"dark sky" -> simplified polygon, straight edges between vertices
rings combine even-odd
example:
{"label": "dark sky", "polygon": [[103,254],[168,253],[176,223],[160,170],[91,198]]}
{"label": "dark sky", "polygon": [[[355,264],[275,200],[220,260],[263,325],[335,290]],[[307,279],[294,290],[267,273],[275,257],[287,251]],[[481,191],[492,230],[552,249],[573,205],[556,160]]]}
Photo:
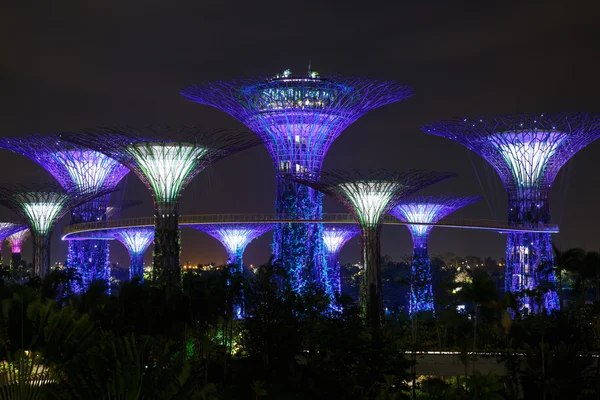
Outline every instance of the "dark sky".
{"label": "dark sky", "polygon": [[[483,218],[506,218],[506,201],[499,178],[479,157],[449,140],[420,133],[419,127],[425,123],[454,116],[521,112],[582,111],[599,112],[600,31],[594,1],[457,1],[321,2],[196,0],[164,1],[79,1],[3,3],[0,9],[0,126],[2,135],[12,136],[108,125],[188,124],[210,127],[244,128],[241,124],[221,111],[185,101],[178,93],[181,87],[198,82],[277,73],[287,68],[303,74],[309,61],[323,75],[359,76],[392,79],[415,87],[414,98],[373,111],[351,125],[333,144],[324,162],[324,168],[419,168],[457,172],[459,177],[424,191],[432,194],[485,195],[487,200],[457,212],[456,217]],[[183,214],[271,212],[274,208],[274,169],[265,148],[255,148],[220,162],[196,178],[182,197]],[[561,234],[556,237],[560,247],[600,248],[597,207],[600,190],[600,140],[581,151],[564,169],[555,184],[551,201],[554,222],[561,224]],[[431,252],[503,256],[505,237],[494,233],[436,228],[429,243]],[[216,241],[200,232],[184,230],[182,262],[225,262],[225,251]],[[48,173],[27,159],[2,150],[0,157],[1,178],[6,182],[31,182],[50,179]],[[405,227],[384,228],[382,250],[397,260],[410,252],[410,237]],[[145,203],[124,216],[152,215],[150,195],[133,174],[114,199],[141,199]],[[268,233],[247,248],[246,262],[259,263],[268,259],[270,238]],[[359,253],[356,239],[342,251],[341,262],[358,261]],[[52,261],[66,258],[66,246],[55,234]],[[113,261],[128,262],[121,244],[112,245]],[[325,211],[342,212],[341,206],[329,199],[325,201]],[[13,214],[3,208],[0,215],[6,221]]]}

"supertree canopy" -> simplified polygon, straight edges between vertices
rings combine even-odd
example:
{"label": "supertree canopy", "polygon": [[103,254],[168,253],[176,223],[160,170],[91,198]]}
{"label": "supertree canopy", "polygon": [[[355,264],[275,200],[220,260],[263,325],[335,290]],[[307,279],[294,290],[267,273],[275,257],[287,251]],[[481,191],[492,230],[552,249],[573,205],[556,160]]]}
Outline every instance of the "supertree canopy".
{"label": "supertree canopy", "polygon": [[[21,137],[5,138],[0,138],[0,147],[18,153],[31,159],[46,169],[59,183],[66,190],[82,193],[100,192],[113,190],[120,181],[129,171],[126,167],[102,153],[64,141],[59,135],[30,135]],[[84,291],[93,279],[101,279],[107,281],[110,277],[109,250],[107,241],[91,239],[83,241],[69,241],[68,259],[67,264],[80,272]],[[108,199],[108,195],[96,197],[89,202],[76,207],[72,212],[71,223],[78,223],[105,220]]]}
{"label": "supertree canopy", "polygon": [[30,230],[26,227],[22,227],[24,228],[12,234],[6,238],[9,243],[11,250],[11,267],[17,267],[21,261],[21,249],[22,245],[25,241],[30,235]]}
{"label": "supertree canopy", "polygon": [[325,285],[329,292],[341,294],[342,292],[340,273],[340,266],[338,260],[339,252],[346,243],[360,233],[360,227],[356,224],[335,224],[324,227],[323,238],[327,255],[327,267],[324,275]]}
{"label": "supertree canopy", "polygon": [[320,177],[308,175],[291,178],[316,189],[337,199],[344,204],[360,224],[361,231],[362,260],[364,271],[364,279],[361,291],[361,298],[368,322],[374,327],[380,326],[383,320],[380,245],[381,217],[403,198],[427,186],[453,176],[453,174],[412,170],[405,172],[400,172],[385,170],[373,170],[366,173],[360,173],[352,171],[335,171],[323,172]]}
{"label": "supertree canopy", "polygon": [[[433,293],[430,260],[428,249],[428,239],[433,225],[425,225],[409,224],[408,227],[413,239],[412,273],[411,284],[410,313],[413,314],[424,311],[435,311]],[[456,210],[481,199],[480,197],[429,196],[428,196],[426,197],[413,197],[402,201],[390,211],[393,216],[404,222],[415,223],[434,224]]]}
{"label": "supertree canopy", "polygon": [[71,192],[64,191],[61,187],[54,185],[28,186],[17,185],[0,185],[0,203],[9,208],[26,220],[27,220],[33,236],[33,255],[34,275],[42,277],[48,273],[50,264],[50,241],[51,233],[57,221],[71,209],[90,200],[95,196],[105,194],[104,192],[79,194],[75,191]]}
{"label": "supertree canopy", "polygon": [[[513,224],[534,223],[542,226],[550,222],[548,198],[551,186],[559,170],[575,153],[600,136],[600,115],[592,115],[585,113],[545,113],[541,114],[522,114],[475,118],[463,118],[437,122],[421,127],[424,132],[455,140],[481,156],[497,171],[505,186],[508,197],[508,221]],[[550,233],[508,233],[505,287],[507,291],[518,292],[541,290],[545,292],[541,301],[535,301],[533,297],[523,296],[525,308],[533,312],[543,310],[550,311],[558,308],[558,300],[554,287],[553,257]]]}
{"label": "supertree canopy", "polygon": [[248,244],[252,241],[273,228],[273,224],[261,223],[236,223],[234,224],[193,224],[188,226],[208,234],[221,242],[225,248],[228,254],[228,265],[234,265],[239,273],[243,274],[243,254]]}
{"label": "supertree canopy", "polygon": [[136,277],[143,280],[144,274],[144,261],[143,256],[148,247],[152,243],[154,236],[154,228],[131,228],[122,228],[113,232],[113,237],[122,243],[128,250],[130,257],[130,280]]}
{"label": "supertree canopy", "polygon": [[[309,68],[308,76],[293,76],[289,70],[274,77],[258,77],[190,86],[182,90],[181,94],[191,101],[212,106],[228,113],[246,125],[262,139],[274,162],[277,178],[276,213],[290,219],[322,219],[322,196],[311,189],[281,178],[288,175],[319,174],[323,160],[330,146],[343,130],[367,112],[384,105],[410,98],[413,93],[412,88],[390,81],[354,78],[321,77]],[[307,280],[319,275],[326,261],[322,240],[322,224],[278,224],[274,229],[273,251],[275,260],[291,270],[295,288],[300,289]]]}
{"label": "supertree canopy", "polygon": [[117,160],[131,169],[149,189],[153,197],[155,218],[154,253],[154,273],[158,275],[179,275],[179,254],[180,250],[178,222],[179,212],[178,208],[180,196],[187,185],[196,175],[213,162],[244,149],[260,144],[260,141],[251,135],[230,130],[203,131],[193,127],[150,127],[142,129],[124,128],[104,128],[89,130],[68,135],[66,139],[101,152]]}

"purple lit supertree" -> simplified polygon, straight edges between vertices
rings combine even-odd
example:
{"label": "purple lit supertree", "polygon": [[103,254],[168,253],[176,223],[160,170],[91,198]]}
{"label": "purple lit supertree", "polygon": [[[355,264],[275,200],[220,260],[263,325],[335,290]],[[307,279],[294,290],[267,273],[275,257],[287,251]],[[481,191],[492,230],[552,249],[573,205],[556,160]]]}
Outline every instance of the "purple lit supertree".
{"label": "purple lit supertree", "polygon": [[[27,157],[39,164],[51,174],[66,191],[74,189],[75,193],[106,192],[114,189],[121,179],[129,172],[127,168],[104,154],[64,141],[57,135],[30,135],[21,137],[5,138],[0,138],[0,148],[9,150]],[[90,239],[92,240],[69,241],[67,265],[78,270],[81,275],[82,286],[79,290],[86,290],[90,282],[95,279],[101,279],[108,282],[110,278],[109,246],[107,241]],[[73,211],[71,217],[71,224],[106,220],[106,209],[109,195],[96,197],[89,202],[76,207]]]}
{"label": "purple lit supertree", "polygon": [[[428,239],[433,225],[426,225],[411,224],[407,226],[413,238],[413,248],[411,282],[410,315],[425,311],[435,312],[430,261],[428,250]],[[429,196],[428,196],[426,197],[415,197],[404,200],[393,208],[389,213],[403,222],[434,224],[456,210],[481,199],[480,197]]]}
{"label": "purple lit supertree", "polygon": [[144,253],[152,242],[154,238],[154,228],[133,227],[131,228],[123,228],[116,230],[112,233],[112,236],[126,247],[130,256],[130,280],[137,277],[143,280],[144,276]]}
{"label": "purple lit supertree", "polygon": [[[237,223],[233,224],[193,224],[188,226],[208,234],[221,242],[228,254],[228,265],[234,266],[234,271],[242,277],[244,276],[243,259],[243,254],[248,244],[252,241],[273,228],[273,224],[259,223]],[[237,304],[234,311],[237,318],[242,318],[244,314],[243,307]]]}
{"label": "purple lit supertree", "polygon": [[[23,230],[27,230],[27,226],[8,222],[0,222],[0,266],[2,266],[3,262],[2,258],[1,251],[2,244],[5,239],[9,239],[13,235]],[[11,265],[12,267],[12,260]]]}
{"label": "purple lit supertree", "polygon": [[252,241],[273,228],[273,224],[263,223],[232,223],[228,224],[224,223],[222,224],[192,224],[187,226],[206,233],[220,241],[225,248],[228,254],[228,265],[234,265],[237,273],[243,274],[243,254],[247,245]]}
{"label": "purple lit supertree", "polygon": [[[548,200],[551,186],[559,170],[575,153],[600,136],[600,116],[583,113],[547,113],[543,114],[522,114],[475,118],[463,118],[436,122],[422,127],[423,132],[448,138],[458,142],[483,157],[496,171],[504,183],[508,197],[508,222],[517,225],[522,223],[537,224],[542,227],[551,221]],[[554,286],[555,281],[550,233],[509,233],[507,243],[505,287],[507,291],[525,293],[523,297],[523,307],[531,312],[558,310],[559,302]],[[536,289],[545,292],[540,303],[526,293]]]}
{"label": "purple lit supertree", "polygon": [[[276,213],[290,219],[308,220],[322,219],[322,194],[284,177],[305,174],[319,175],[324,157],[332,143],[343,130],[367,112],[384,105],[410,98],[413,93],[412,88],[392,81],[334,77],[319,77],[317,72],[309,69],[308,76],[293,76],[289,70],[274,77],[258,77],[190,86],[182,90],[181,94],[190,101],[212,106],[228,113],[246,125],[262,139],[274,162],[277,180]],[[319,275],[326,262],[322,238],[322,224],[278,224],[274,229],[273,253],[275,260],[290,269],[294,287],[300,291],[306,281]]]}
{"label": "purple lit supertree", "polygon": [[362,261],[364,272],[363,284],[361,290],[361,300],[368,323],[373,327],[380,327],[383,321],[380,242],[381,218],[396,204],[403,198],[410,195],[423,188],[455,175],[452,174],[412,170],[405,172],[399,172],[381,169],[362,173],[351,171],[332,171],[322,172],[320,177],[312,175],[298,176],[291,178],[298,182],[312,187],[337,199],[354,215],[361,228]]}
{"label": "purple lit supertree", "polygon": [[26,227],[22,227],[24,228],[12,234],[6,238],[9,243],[11,250],[11,268],[17,267],[21,262],[21,249],[22,245],[30,235],[30,229]]}
{"label": "purple lit supertree", "polygon": [[0,185],[0,204],[9,208],[27,221],[33,237],[33,255],[34,275],[43,277],[48,273],[50,265],[50,240],[52,231],[57,221],[72,209],[91,200],[98,195],[103,196],[105,192],[96,193],[92,192],[81,193],[74,188],[70,191],[65,191],[60,186],[51,184],[41,185],[5,185]]}
{"label": "purple lit supertree", "polygon": [[128,127],[120,128],[103,128],[88,130],[64,136],[68,140],[101,152],[117,160],[131,169],[146,186],[153,196],[155,221],[153,273],[157,278],[163,277],[171,282],[179,282],[179,255],[180,251],[178,222],[179,216],[179,198],[190,181],[199,173],[212,163],[244,149],[260,144],[259,140],[250,134],[231,130],[222,130],[204,131],[197,128],[184,126],[176,128],[166,127],[150,127],[138,129]]}
{"label": "purple lit supertree", "polygon": [[342,291],[340,273],[340,266],[338,260],[339,253],[342,248],[348,241],[356,236],[360,233],[360,227],[356,224],[336,224],[325,226],[323,232],[323,237],[325,248],[327,252],[327,267],[325,270],[324,283],[329,292],[340,295]]}

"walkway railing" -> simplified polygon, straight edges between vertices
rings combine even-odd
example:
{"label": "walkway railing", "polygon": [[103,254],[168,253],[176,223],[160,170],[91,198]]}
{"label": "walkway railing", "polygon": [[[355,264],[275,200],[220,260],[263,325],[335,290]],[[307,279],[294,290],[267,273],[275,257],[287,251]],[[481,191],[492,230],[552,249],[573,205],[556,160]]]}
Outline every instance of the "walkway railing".
{"label": "walkway railing", "polygon": [[[325,223],[329,224],[342,223],[356,223],[356,220],[352,214],[336,213],[324,213],[322,220],[304,220],[292,219],[285,215],[269,214],[215,214],[183,215],[179,217],[179,224],[182,226],[198,224],[259,223]],[[386,215],[383,219],[383,224],[394,225],[422,225],[452,228],[487,230],[504,233],[520,232],[559,233],[558,225],[530,224],[510,224],[505,221],[478,219],[450,219],[446,218],[437,223],[410,223],[400,221],[390,215]],[[110,220],[76,224],[68,226],[63,230],[63,239],[68,239],[70,235],[78,234],[79,238],[83,233],[87,232],[116,229],[128,227],[135,227],[154,226],[154,216],[149,217],[142,217]]]}

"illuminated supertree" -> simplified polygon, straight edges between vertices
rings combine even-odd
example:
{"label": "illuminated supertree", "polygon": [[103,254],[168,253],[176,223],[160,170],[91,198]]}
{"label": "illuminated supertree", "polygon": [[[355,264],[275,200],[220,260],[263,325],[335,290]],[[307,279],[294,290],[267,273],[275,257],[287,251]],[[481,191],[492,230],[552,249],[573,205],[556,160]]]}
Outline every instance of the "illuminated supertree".
{"label": "illuminated supertree", "polygon": [[[235,272],[243,277],[244,273],[243,262],[243,254],[248,244],[252,241],[273,228],[273,224],[249,223],[237,223],[235,224],[194,224],[189,226],[208,234],[220,241],[225,248],[228,254],[228,265],[235,266]],[[237,304],[234,311],[237,318],[242,318],[244,314],[243,307]]]}
{"label": "illuminated supertree", "polygon": [[97,195],[104,195],[104,192],[91,194],[89,193],[81,194],[74,191],[68,192],[56,185],[24,186],[16,185],[0,185],[0,203],[14,211],[27,221],[33,237],[33,255],[34,275],[42,277],[48,273],[50,265],[50,243],[51,233],[57,221],[73,208],[90,200]]}
{"label": "illuminated supertree", "polygon": [[123,228],[115,231],[112,235],[115,239],[121,242],[128,250],[130,257],[130,279],[137,277],[143,280],[144,274],[144,254],[148,247],[152,242],[154,238],[154,228],[131,228]]}
{"label": "illuminated supertree", "polygon": [[22,245],[25,241],[30,235],[30,229],[25,227],[19,231],[14,233],[6,238],[9,243],[11,250],[11,267],[16,267],[20,264],[21,260],[21,249]]}
{"label": "illuminated supertree", "polygon": [[440,181],[455,176],[451,174],[412,170],[405,172],[400,172],[385,170],[373,170],[365,174],[351,171],[332,171],[324,172],[319,176],[306,175],[302,177],[298,176],[291,179],[309,186],[333,197],[344,204],[349,211],[354,215],[361,227],[362,262],[364,271],[363,287],[361,289],[361,299],[367,319],[372,327],[379,327],[383,320],[380,245],[381,217],[388,213],[393,206],[406,196],[410,195],[423,188]]}
{"label": "illuminated supertree", "polygon": [[327,254],[327,267],[324,275],[325,285],[330,293],[342,294],[340,272],[340,266],[338,260],[339,253],[343,246],[351,239],[360,233],[360,227],[356,224],[333,224],[325,227],[323,231],[323,238]]}
{"label": "illuminated supertree", "polygon": [[[43,167],[54,177],[65,190],[74,190],[74,193],[98,193],[113,190],[119,182],[129,171],[126,167],[104,154],[64,141],[57,135],[30,135],[20,137],[0,138],[0,147],[17,153],[29,158]],[[90,282],[95,279],[110,280],[109,248],[107,240],[87,240],[69,241],[67,265],[76,268],[81,275],[83,290],[87,288]],[[108,195],[96,197],[89,202],[76,207],[72,212],[71,223],[79,223],[105,220],[108,199]]]}
{"label": "illuminated supertree", "polygon": [[[288,71],[274,77],[258,77],[190,86],[182,90],[181,94],[191,101],[215,107],[228,113],[246,125],[260,137],[269,151],[275,166],[277,179],[276,213],[290,219],[322,219],[322,195],[293,181],[282,179],[286,176],[301,175],[307,173],[318,176],[324,158],[330,146],[343,130],[367,112],[384,105],[410,98],[413,93],[412,88],[390,81],[355,78],[321,77],[309,68],[308,76],[294,76]],[[293,285],[300,290],[305,281],[319,275],[326,262],[323,245],[321,224],[278,224],[274,229],[273,251],[275,260],[291,270]]]}
{"label": "illuminated supertree", "polygon": [[[448,138],[458,142],[480,155],[496,170],[503,182],[508,196],[508,222],[517,225],[523,223],[536,224],[541,227],[550,222],[550,216],[548,199],[551,186],[559,170],[575,153],[600,136],[600,116],[583,113],[551,113],[547,114],[522,114],[475,118],[463,118],[436,122],[422,127],[423,132]],[[558,308],[558,300],[554,287],[553,257],[550,233],[509,233],[507,242],[505,290],[513,292],[520,292],[538,289],[546,290],[542,304],[536,304],[532,297],[524,296],[524,308],[537,313],[541,308],[550,311]]]}
{"label": "illuminated supertree", "polygon": [[99,128],[65,136],[66,139],[101,152],[117,160],[131,169],[147,187],[153,196],[155,221],[154,250],[154,266],[153,273],[157,275],[169,275],[170,280],[177,281],[179,273],[179,255],[180,251],[178,222],[179,214],[179,199],[184,189],[195,176],[212,163],[241,150],[260,144],[258,139],[249,134],[228,130],[203,131],[192,127],[159,127],[138,129],[126,128]]}
{"label": "illuminated supertree", "polygon": [[[407,225],[412,236],[413,240],[412,272],[411,283],[410,313],[414,314],[424,311],[435,311],[432,285],[432,280],[428,247],[428,239],[433,225]],[[415,197],[404,200],[393,208],[389,213],[403,222],[434,224],[456,210],[481,199],[480,197],[426,196],[428,197]]]}
{"label": "illuminated supertree", "polygon": [[237,272],[243,275],[243,254],[247,245],[252,241],[273,228],[273,224],[259,223],[236,223],[234,224],[199,224],[187,225],[195,229],[206,233],[220,241],[225,248],[228,254],[228,265],[232,265],[236,266]]}

